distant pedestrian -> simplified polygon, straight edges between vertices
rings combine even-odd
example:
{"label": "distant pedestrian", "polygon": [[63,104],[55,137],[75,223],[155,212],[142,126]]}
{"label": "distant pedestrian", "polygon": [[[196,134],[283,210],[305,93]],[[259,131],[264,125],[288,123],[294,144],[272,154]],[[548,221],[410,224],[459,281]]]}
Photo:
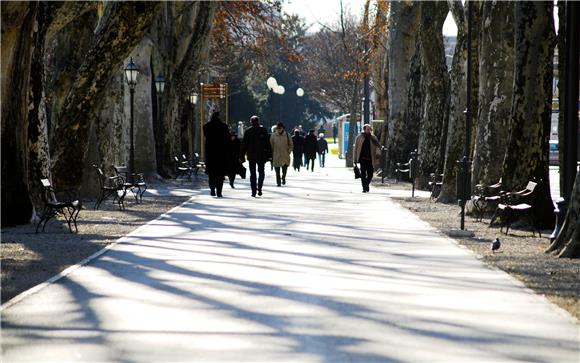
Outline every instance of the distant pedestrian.
{"label": "distant pedestrian", "polygon": [[305,137],[304,144],[304,152],[306,160],[306,169],[308,169],[311,164],[311,171],[315,170],[314,169],[314,161],[316,157],[318,146],[318,144],[314,129],[310,129],[309,134]]}
{"label": "distant pedestrian", "polygon": [[209,179],[210,193],[213,196],[222,197],[223,181],[228,172],[230,164],[230,157],[231,149],[230,134],[227,125],[220,120],[219,112],[215,112],[210,116],[210,121],[203,126],[205,138],[205,169]]}
{"label": "distant pedestrian", "polygon": [[329,151],[328,147],[328,143],[325,139],[324,137],[324,133],[319,133],[319,138],[317,144],[317,149],[320,167],[323,168],[325,167],[325,154]]}
{"label": "distant pedestrian", "polygon": [[325,133],[325,129],[323,124],[321,124],[320,128],[318,130],[318,134],[323,134]]}
{"label": "distant pedestrian", "polygon": [[279,122],[276,127],[276,131],[270,136],[270,142],[272,150],[272,162],[275,169],[277,186],[279,187],[286,184],[286,179],[287,169],[290,164],[290,154],[293,149],[293,144],[292,139],[289,134],[285,130],[285,128],[282,122]]}
{"label": "distant pedestrian", "polygon": [[357,136],[354,147],[354,162],[360,164],[361,180],[364,194],[370,191],[370,183],[374,174],[374,166],[379,164],[380,157],[377,155],[380,151],[380,144],[378,140],[371,132],[371,127],[368,123],[363,126],[363,133]]}
{"label": "distant pedestrian", "polygon": [[336,138],[338,134],[338,128],[336,123],[334,123],[333,126],[332,130],[333,132],[333,143],[336,144]]}
{"label": "distant pedestrian", "polygon": [[240,160],[240,154],[241,142],[238,137],[236,132],[232,132],[230,138],[231,143],[230,144],[230,167],[228,177],[231,188],[235,188],[234,184],[236,176],[240,171],[242,167]]}
{"label": "distant pedestrian", "polygon": [[299,130],[295,130],[294,132],[294,136],[292,137],[293,147],[293,167],[295,171],[300,171],[301,165],[302,165],[303,149],[304,139],[300,134]]}
{"label": "distant pedestrian", "polygon": [[259,118],[253,115],[250,119],[252,125],[249,129],[245,131],[242,142],[240,160],[243,162],[246,155],[249,163],[250,173],[250,180],[252,193],[252,197],[256,197],[257,193],[260,197],[262,194],[262,189],[265,176],[265,172],[264,168],[265,164],[271,157],[271,148],[268,133],[266,129],[260,125]]}

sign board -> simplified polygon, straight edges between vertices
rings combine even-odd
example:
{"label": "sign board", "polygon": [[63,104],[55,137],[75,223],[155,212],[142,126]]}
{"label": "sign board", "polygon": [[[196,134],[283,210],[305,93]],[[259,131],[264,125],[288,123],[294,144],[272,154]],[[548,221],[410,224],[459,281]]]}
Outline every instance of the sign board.
{"label": "sign board", "polygon": [[202,94],[205,99],[222,99],[226,98],[227,94],[227,85],[225,84],[219,83],[216,83],[212,84],[202,84]]}

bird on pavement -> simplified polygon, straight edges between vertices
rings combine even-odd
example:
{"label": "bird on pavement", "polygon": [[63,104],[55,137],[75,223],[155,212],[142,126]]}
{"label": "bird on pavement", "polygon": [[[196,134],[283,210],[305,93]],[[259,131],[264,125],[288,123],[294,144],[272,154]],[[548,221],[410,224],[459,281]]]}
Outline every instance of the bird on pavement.
{"label": "bird on pavement", "polygon": [[490,246],[492,251],[493,252],[498,251],[501,245],[499,238],[496,238],[495,241],[492,242]]}

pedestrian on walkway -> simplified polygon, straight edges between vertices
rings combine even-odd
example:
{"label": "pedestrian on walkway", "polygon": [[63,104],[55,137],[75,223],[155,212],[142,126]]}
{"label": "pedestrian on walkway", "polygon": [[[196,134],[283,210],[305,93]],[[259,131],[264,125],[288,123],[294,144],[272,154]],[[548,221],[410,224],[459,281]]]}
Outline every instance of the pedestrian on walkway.
{"label": "pedestrian on walkway", "polygon": [[260,125],[259,119],[257,116],[253,116],[249,119],[252,125],[249,129],[245,131],[242,142],[240,159],[243,163],[246,155],[249,163],[250,173],[250,181],[252,193],[252,197],[256,197],[257,193],[260,197],[262,194],[262,189],[265,176],[265,164],[271,157],[271,148],[268,133],[266,129]]}
{"label": "pedestrian on walkway", "polygon": [[333,126],[332,130],[333,132],[333,143],[336,144],[336,138],[338,134],[338,128],[336,123],[334,123]]}
{"label": "pedestrian on walkway", "polygon": [[231,141],[230,148],[230,167],[228,177],[231,188],[235,188],[234,184],[236,176],[240,171],[242,167],[240,160],[240,154],[241,142],[237,135],[235,131],[231,133],[230,140]]}
{"label": "pedestrian on walkway", "polygon": [[229,130],[227,125],[221,121],[218,111],[211,113],[210,121],[203,126],[205,138],[205,171],[208,176],[211,196],[215,196],[222,198],[223,181],[229,170],[230,166],[231,143]]}
{"label": "pedestrian on walkway", "polygon": [[306,160],[306,169],[308,170],[310,163],[311,165],[311,170],[313,173],[314,167],[314,161],[316,157],[318,146],[318,142],[315,133],[315,129],[310,129],[308,134],[305,139],[304,144],[304,152]]}
{"label": "pedestrian on walkway", "polygon": [[325,154],[328,153],[329,149],[328,148],[328,144],[324,137],[324,133],[320,133],[317,145],[318,156],[320,167],[323,168],[325,167]]}
{"label": "pedestrian on walkway", "polygon": [[354,162],[360,164],[361,180],[363,189],[363,193],[368,193],[370,190],[370,183],[374,174],[374,166],[378,166],[380,158],[380,144],[378,140],[371,132],[371,127],[368,123],[363,126],[363,133],[357,136],[354,147]]}
{"label": "pedestrian on walkway", "polygon": [[286,184],[286,179],[287,169],[290,164],[290,154],[293,149],[293,145],[291,137],[286,131],[283,123],[279,122],[276,127],[276,131],[271,135],[270,140],[272,151],[272,162],[275,169],[277,185],[279,187]]}
{"label": "pedestrian on walkway", "polygon": [[299,130],[295,130],[294,132],[294,136],[292,137],[293,147],[293,167],[295,171],[300,171],[300,168],[303,162],[302,160],[303,156],[303,150],[304,138],[300,135],[300,131]]}

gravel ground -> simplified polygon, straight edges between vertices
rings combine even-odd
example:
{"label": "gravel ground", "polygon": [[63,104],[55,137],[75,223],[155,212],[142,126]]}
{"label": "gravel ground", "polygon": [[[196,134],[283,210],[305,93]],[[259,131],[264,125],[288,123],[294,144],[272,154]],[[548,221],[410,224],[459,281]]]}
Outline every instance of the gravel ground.
{"label": "gravel ground", "polygon": [[[552,231],[542,231],[542,237],[532,237],[532,231],[526,228],[510,228],[509,236],[500,232],[498,227],[489,227],[490,215],[481,222],[477,222],[470,216],[466,216],[464,228],[475,233],[475,237],[463,238],[453,238],[460,244],[475,252],[483,261],[504,271],[521,281],[528,287],[547,298],[580,320],[580,259],[563,259],[544,253],[550,243],[549,236]],[[460,209],[457,205],[437,203],[424,198],[393,198],[400,204],[442,232],[452,229],[458,229],[460,224]],[[383,185],[374,185],[379,188],[408,189],[409,183]],[[493,254],[490,249],[490,244],[497,236],[501,242],[501,249]],[[407,184],[406,188],[401,186]]]}
{"label": "gravel ground", "polygon": [[[121,211],[109,201],[104,202],[99,210],[93,210],[94,201],[83,201],[84,207],[78,218],[79,234],[71,234],[64,219],[48,221],[45,232],[35,233],[35,225],[24,225],[2,229],[0,251],[1,267],[1,299],[2,303],[59,273],[68,267],[77,263],[140,226],[154,219],[161,214],[191,198],[184,195],[183,190],[197,188],[204,183],[204,175],[192,182],[184,180],[161,182],[149,185],[150,188],[159,188],[164,190],[164,195],[145,194],[142,204],[136,204],[133,198],[126,197],[126,210]],[[179,197],[167,194],[174,189],[180,189]]]}

